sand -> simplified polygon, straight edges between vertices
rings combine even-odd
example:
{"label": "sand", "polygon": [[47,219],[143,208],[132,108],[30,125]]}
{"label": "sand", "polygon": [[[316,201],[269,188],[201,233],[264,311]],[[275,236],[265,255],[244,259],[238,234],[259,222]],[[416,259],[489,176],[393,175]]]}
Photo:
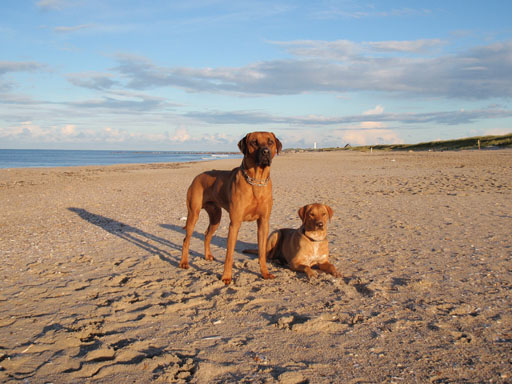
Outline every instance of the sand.
{"label": "sand", "polygon": [[342,279],[323,274],[313,280],[279,265],[269,265],[275,280],[261,280],[257,257],[241,253],[242,249],[256,247],[256,223],[243,223],[236,248],[233,284],[225,287],[221,280],[229,219],[224,211],[221,226],[211,244],[216,261],[204,261],[202,240],[208,215],[202,211],[192,243],[189,270],[178,269],[183,236],[186,190],[195,174],[208,169],[231,169],[240,163],[236,160],[177,164],[0,170],[0,382],[47,383],[186,383],[512,383],[512,150],[482,151],[402,153],[366,153],[344,152],[283,154],[274,159],[272,170],[274,202],[270,229],[300,226],[297,209],[308,203],[321,202],[332,206],[335,215],[328,227],[331,261],[343,275]]}

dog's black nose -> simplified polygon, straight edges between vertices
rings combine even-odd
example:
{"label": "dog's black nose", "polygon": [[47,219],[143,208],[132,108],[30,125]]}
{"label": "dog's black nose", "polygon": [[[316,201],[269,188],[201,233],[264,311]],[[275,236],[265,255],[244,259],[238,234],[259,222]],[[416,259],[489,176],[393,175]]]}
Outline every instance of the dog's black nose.
{"label": "dog's black nose", "polygon": [[271,162],[272,155],[270,149],[267,147],[263,147],[259,149],[257,159],[259,165],[262,166],[269,166]]}
{"label": "dog's black nose", "polygon": [[316,225],[318,228],[323,228],[324,224],[323,222],[317,222]]}

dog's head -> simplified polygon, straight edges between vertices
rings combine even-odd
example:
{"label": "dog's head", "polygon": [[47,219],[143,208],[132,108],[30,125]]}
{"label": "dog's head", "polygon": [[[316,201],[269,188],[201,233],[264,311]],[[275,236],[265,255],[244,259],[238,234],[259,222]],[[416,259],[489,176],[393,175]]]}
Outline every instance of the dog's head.
{"label": "dog's head", "polygon": [[333,214],[332,208],[323,204],[315,203],[313,204],[309,204],[299,209],[298,214],[302,221],[305,234],[313,240],[324,240],[327,234],[327,223],[332,218]]}
{"label": "dog's head", "polygon": [[246,135],[238,144],[240,151],[247,157],[253,160],[256,166],[265,167],[270,166],[273,157],[281,151],[282,147],[281,143],[272,132],[253,132]]}

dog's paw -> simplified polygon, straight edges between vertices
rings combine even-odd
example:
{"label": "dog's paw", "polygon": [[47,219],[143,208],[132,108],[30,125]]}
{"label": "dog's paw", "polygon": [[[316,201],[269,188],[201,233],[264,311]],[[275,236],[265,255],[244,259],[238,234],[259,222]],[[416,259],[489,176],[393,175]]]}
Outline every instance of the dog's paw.
{"label": "dog's paw", "polygon": [[267,274],[262,274],[263,279],[275,279],[276,276],[270,273],[265,273]]}
{"label": "dog's paw", "polygon": [[225,285],[229,285],[231,283],[232,279],[231,277],[224,277],[224,275],[221,279],[224,283]]}
{"label": "dog's paw", "polygon": [[205,255],[205,260],[209,261],[213,261],[215,260],[213,255],[212,254],[209,254]]}
{"label": "dog's paw", "polygon": [[180,261],[179,268],[184,269],[189,269],[189,267],[190,267],[188,262],[181,262]]}
{"label": "dog's paw", "polygon": [[308,269],[306,272],[308,279],[312,279],[317,277],[318,275],[319,274],[315,271],[311,270],[308,271]]}

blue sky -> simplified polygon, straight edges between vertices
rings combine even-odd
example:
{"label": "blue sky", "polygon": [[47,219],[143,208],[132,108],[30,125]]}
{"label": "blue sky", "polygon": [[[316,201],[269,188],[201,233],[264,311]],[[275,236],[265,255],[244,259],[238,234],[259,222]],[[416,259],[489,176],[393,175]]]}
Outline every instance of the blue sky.
{"label": "blue sky", "polygon": [[236,150],[236,142],[248,132],[258,130],[274,131],[286,148],[343,146],[349,144],[409,143],[512,132],[512,1],[499,1],[295,1],[277,0],[265,1],[189,0],[185,1],[79,0],[3,0],[0,21],[0,148],[176,150]]}

